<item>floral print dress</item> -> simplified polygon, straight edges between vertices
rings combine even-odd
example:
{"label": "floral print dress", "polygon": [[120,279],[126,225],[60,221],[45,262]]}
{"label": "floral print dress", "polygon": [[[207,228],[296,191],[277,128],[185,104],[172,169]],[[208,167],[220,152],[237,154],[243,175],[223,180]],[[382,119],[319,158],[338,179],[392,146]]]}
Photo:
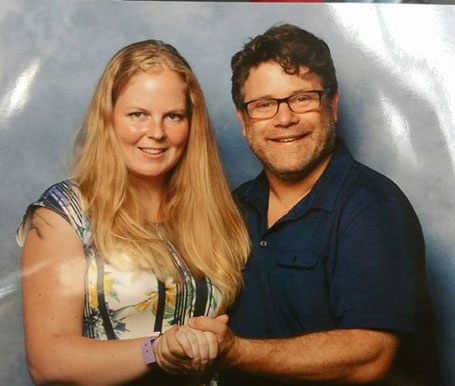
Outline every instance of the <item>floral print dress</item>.
{"label": "floral print dress", "polygon": [[95,339],[126,339],[158,335],[175,324],[182,325],[191,317],[201,315],[215,317],[220,313],[222,308],[220,292],[208,278],[197,279],[190,272],[171,244],[167,242],[167,248],[182,278],[182,283],[177,283],[170,279],[165,282],[159,281],[154,274],[145,271],[127,272],[118,270],[100,257],[95,247],[89,219],[85,216],[81,203],[80,194],[76,183],[70,178],[52,186],[35,202],[29,206],[17,233],[18,244],[22,245],[30,226],[31,215],[36,208],[43,207],[54,211],[61,216],[73,227],[83,246],[87,263],[85,283],[85,298],[83,318],[83,335]]}

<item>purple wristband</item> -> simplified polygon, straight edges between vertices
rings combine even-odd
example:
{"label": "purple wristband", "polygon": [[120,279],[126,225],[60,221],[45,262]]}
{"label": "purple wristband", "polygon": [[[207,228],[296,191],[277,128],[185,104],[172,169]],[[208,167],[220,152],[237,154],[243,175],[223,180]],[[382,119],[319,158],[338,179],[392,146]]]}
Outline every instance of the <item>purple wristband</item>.
{"label": "purple wristband", "polygon": [[158,337],[150,337],[145,340],[141,345],[144,362],[148,365],[157,363],[156,362],[155,351],[158,340],[157,341]]}

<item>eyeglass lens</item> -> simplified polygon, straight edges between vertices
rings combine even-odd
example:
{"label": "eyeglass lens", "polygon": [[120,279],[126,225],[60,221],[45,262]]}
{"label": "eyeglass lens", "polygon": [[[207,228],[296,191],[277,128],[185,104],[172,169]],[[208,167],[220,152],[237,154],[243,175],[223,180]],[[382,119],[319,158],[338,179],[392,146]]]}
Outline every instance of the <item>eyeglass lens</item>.
{"label": "eyeglass lens", "polygon": [[252,118],[271,118],[277,114],[280,104],[284,102],[288,104],[289,108],[296,113],[303,113],[319,107],[320,103],[320,94],[316,91],[310,91],[297,94],[287,98],[281,99],[267,99],[255,101],[248,104],[247,107],[248,115]]}

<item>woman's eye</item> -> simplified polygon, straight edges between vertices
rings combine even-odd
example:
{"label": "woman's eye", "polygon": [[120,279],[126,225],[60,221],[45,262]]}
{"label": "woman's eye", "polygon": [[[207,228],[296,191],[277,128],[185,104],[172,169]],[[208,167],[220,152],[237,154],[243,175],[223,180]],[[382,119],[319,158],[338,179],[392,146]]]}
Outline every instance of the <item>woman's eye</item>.
{"label": "woman's eye", "polygon": [[142,112],[136,111],[138,112],[133,112],[128,114],[128,116],[136,120],[140,120],[145,119],[145,114]]}
{"label": "woman's eye", "polygon": [[184,115],[175,113],[171,113],[167,115],[168,119],[173,122],[179,122],[183,120],[184,119]]}

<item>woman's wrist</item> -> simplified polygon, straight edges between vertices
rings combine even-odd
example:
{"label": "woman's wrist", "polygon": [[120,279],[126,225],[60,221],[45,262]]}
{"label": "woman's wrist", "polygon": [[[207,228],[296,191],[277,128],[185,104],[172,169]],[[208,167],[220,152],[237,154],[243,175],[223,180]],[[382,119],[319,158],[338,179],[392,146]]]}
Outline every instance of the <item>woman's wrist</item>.
{"label": "woman's wrist", "polygon": [[153,368],[158,366],[157,361],[156,354],[156,350],[158,342],[160,336],[155,336],[151,337],[147,337],[141,344],[142,354],[144,362],[147,366],[151,366]]}

